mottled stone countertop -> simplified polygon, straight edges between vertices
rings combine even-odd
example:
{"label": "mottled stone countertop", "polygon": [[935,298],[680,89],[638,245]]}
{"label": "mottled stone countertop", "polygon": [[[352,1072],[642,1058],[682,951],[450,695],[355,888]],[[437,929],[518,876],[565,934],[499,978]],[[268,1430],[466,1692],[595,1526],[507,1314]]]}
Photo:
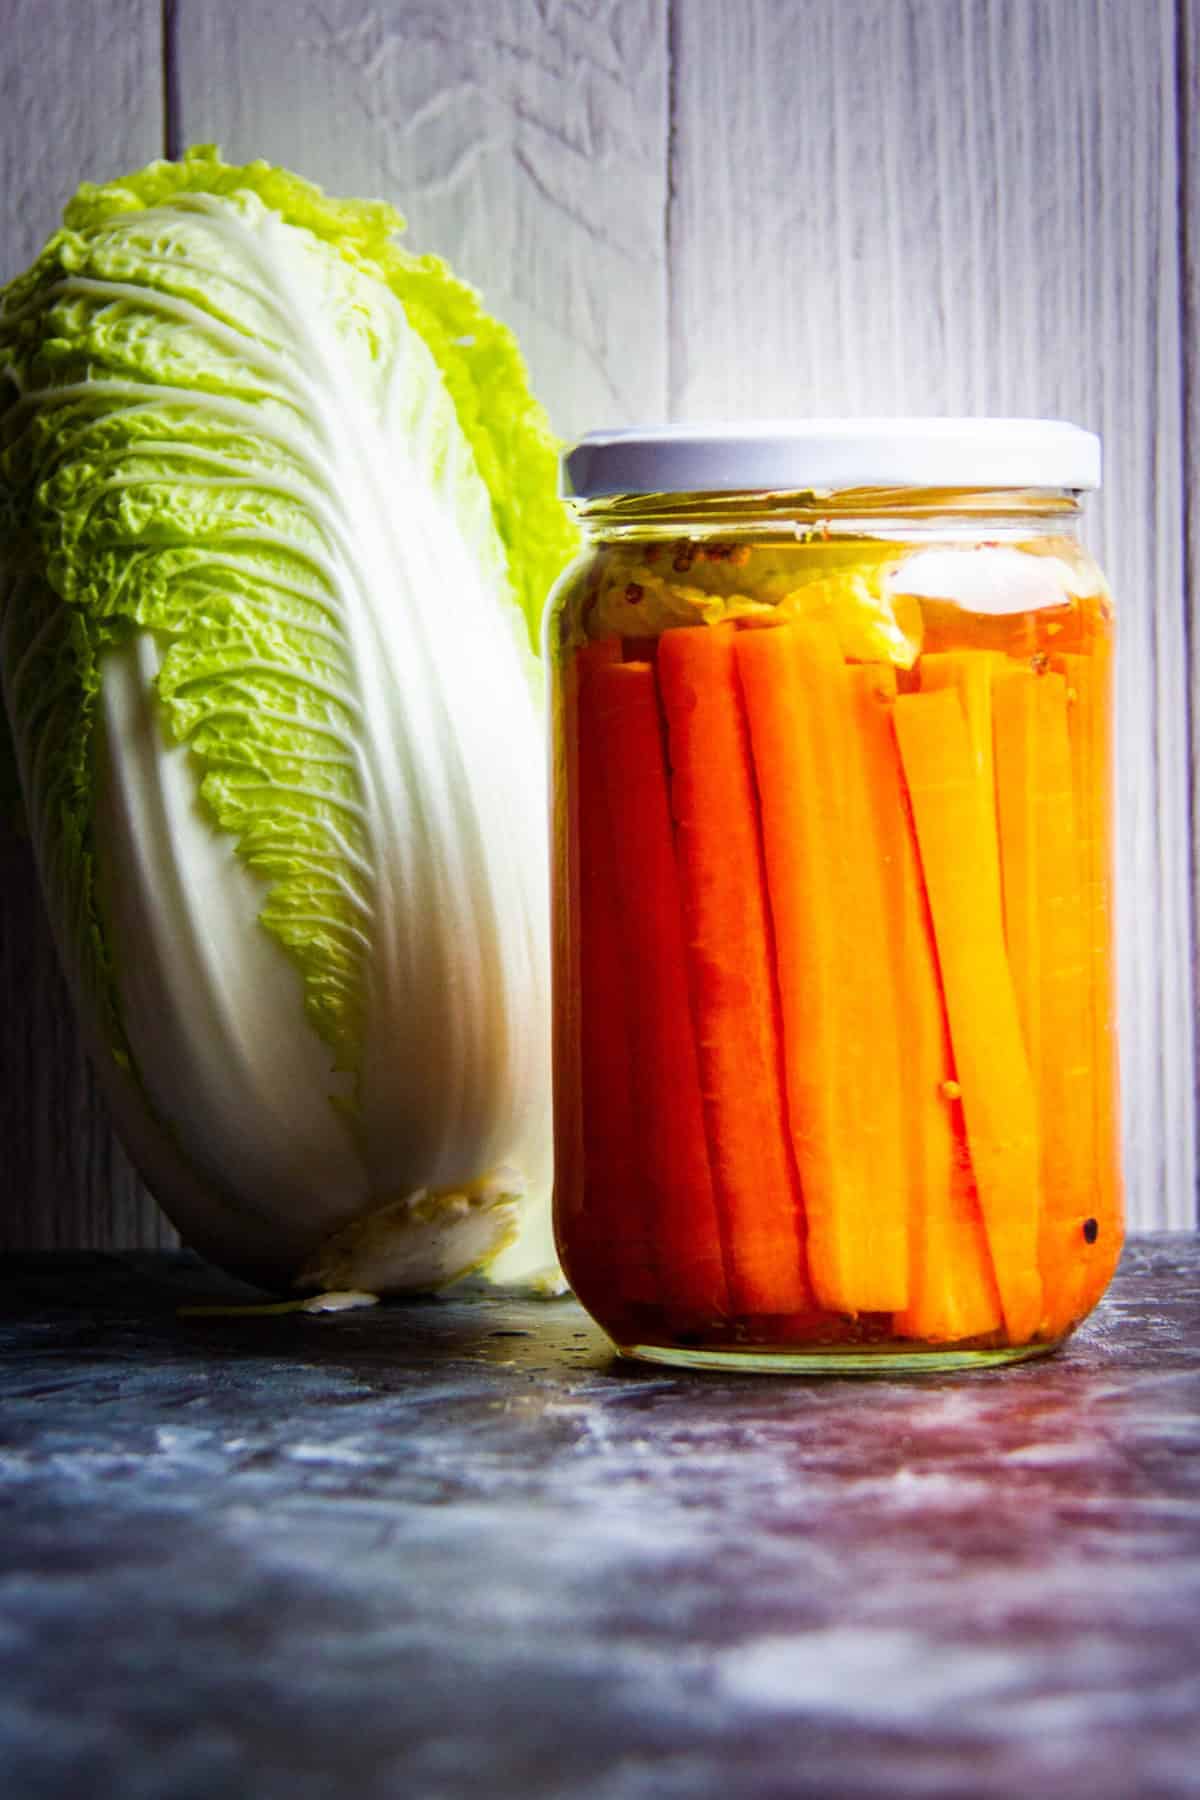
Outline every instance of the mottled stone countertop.
{"label": "mottled stone countertop", "polygon": [[218,1292],[220,1279],[188,1257],[10,1257],[0,1270],[0,1793],[15,1800],[216,1800],[216,1796],[620,1800],[797,1796],[1023,1796],[1142,1800],[1200,1792],[1200,1238],[1136,1242],[1100,1312],[1055,1359],[974,1375],[869,1380],[699,1376],[620,1364],[573,1302],[432,1302],[329,1317],[180,1318],[178,1306]]}

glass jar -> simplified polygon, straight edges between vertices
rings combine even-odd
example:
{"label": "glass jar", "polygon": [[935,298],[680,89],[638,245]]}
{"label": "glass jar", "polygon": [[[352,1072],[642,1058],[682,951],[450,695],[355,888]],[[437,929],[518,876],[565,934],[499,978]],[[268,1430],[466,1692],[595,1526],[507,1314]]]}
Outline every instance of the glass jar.
{"label": "glass jar", "polygon": [[586,550],[557,586],[546,620],[554,730],[556,1236],[578,1299],[625,1355],[692,1366],[845,1371],[957,1368],[1015,1361],[1055,1348],[1096,1303],[1114,1272],[1122,1240],[1112,942],[1112,605],[1101,574],[1076,540],[1081,493],[1099,483],[1099,440],[1051,421],[881,420],[589,435],[564,458],[564,488],[584,527]]}

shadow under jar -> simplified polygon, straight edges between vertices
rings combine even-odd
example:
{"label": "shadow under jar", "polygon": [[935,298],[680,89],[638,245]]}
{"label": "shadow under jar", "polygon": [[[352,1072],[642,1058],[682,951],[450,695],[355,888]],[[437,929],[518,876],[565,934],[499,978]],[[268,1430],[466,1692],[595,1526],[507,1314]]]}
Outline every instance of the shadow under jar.
{"label": "shadow under jar", "polygon": [[1099,485],[1099,441],[1074,427],[1044,420],[885,420],[592,434],[564,458],[564,488],[584,526],[585,551],[554,591],[545,629],[552,681],[555,952],[556,1236],[577,1297],[624,1354],[670,1363],[775,1370],[943,1369],[1009,1362],[1053,1349],[1095,1305],[1114,1272],[1122,1241],[1112,935],[1112,604],[1101,574],[1076,540],[1081,491]]}

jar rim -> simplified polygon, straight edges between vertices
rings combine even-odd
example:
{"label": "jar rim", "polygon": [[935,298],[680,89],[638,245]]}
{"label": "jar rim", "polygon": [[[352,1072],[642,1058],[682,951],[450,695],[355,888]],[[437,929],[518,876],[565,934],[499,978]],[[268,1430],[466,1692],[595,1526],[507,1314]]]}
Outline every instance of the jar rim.
{"label": "jar rim", "polygon": [[653,425],[585,434],[566,450],[561,460],[560,491],[568,501],[643,494],[804,491],[819,497],[840,490],[872,487],[1095,490],[1101,482],[1101,443],[1098,435],[1063,420],[1020,418],[882,417]]}

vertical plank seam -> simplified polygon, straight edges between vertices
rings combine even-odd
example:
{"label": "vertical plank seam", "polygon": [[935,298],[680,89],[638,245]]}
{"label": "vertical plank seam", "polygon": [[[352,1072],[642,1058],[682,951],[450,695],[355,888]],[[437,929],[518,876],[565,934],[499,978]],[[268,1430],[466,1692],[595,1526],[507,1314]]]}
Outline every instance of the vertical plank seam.
{"label": "vertical plank seam", "polygon": [[679,88],[678,84],[679,24],[677,10],[678,0],[665,0],[666,76],[666,114],[664,223],[663,228],[665,363],[665,399],[667,418],[674,419],[679,401],[677,291],[675,256],[677,244],[677,176]]}
{"label": "vertical plank seam", "polygon": [[164,142],[164,154],[169,159],[177,159],[181,152],[179,133],[181,115],[176,50],[178,14],[178,0],[162,0],[161,24],[162,98]]}
{"label": "vertical plank seam", "polygon": [[[1191,996],[1197,996],[1197,900],[1200,890],[1196,770],[1200,747],[1197,742],[1195,636],[1192,609],[1198,598],[1194,585],[1198,573],[1195,536],[1197,525],[1192,496],[1193,458],[1198,449],[1192,427],[1192,360],[1189,350],[1197,320],[1191,273],[1193,248],[1189,220],[1194,196],[1189,153],[1189,98],[1193,74],[1189,25],[1190,0],[1174,0],[1177,253],[1179,273],[1178,325],[1180,337],[1180,430],[1183,638],[1186,676],[1185,683],[1186,816],[1192,827],[1189,851],[1189,881],[1191,898],[1189,975]],[[1193,1063],[1193,1118],[1200,1118],[1200,1012],[1194,1003],[1189,1009],[1192,1025]],[[1200,1223],[1200,1198],[1193,1170],[1193,1223]]]}

